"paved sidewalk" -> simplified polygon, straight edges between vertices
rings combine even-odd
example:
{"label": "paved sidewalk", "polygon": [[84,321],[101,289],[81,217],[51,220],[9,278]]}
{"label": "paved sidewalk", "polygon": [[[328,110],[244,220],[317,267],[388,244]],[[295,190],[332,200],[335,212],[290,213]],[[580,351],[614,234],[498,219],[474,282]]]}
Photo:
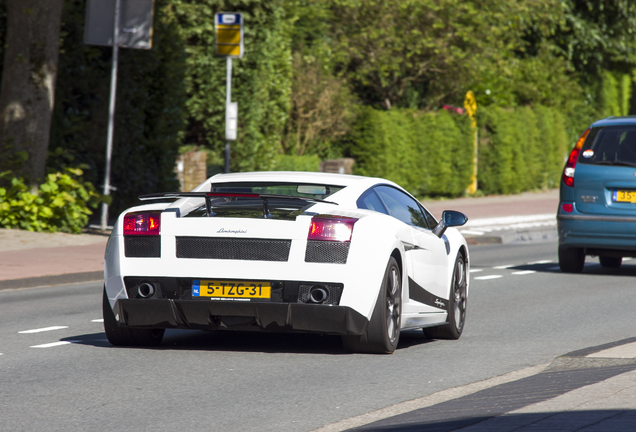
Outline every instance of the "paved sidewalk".
{"label": "paved sidewalk", "polygon": [[77,235],[61,233],[38,233],[19,230],[0,229],[0,289],[13,288],[21,288],[75,282],[98,280],[103,278],[104,254],[108,237],[104,235],[84,234]]}
{"label": "paved sidewalk", "polygon": [[318,428],[312,432],[365,431],[382,432],[388,431],[411,432],[427,431],[444,432],[458,431],[465,432],[565,432],[569,431],[600,432],[636,431],[636,337],[571,353],[555,359],[551,364],[534,366],[456,388],[452,388],[427,396]]}

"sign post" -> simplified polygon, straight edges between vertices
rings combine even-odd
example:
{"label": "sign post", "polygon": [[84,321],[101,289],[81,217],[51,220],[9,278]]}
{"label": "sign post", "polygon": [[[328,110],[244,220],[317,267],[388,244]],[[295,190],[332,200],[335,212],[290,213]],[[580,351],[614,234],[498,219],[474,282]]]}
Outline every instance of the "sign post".
{"label": "sign post", "polygon": [[225,148],[225,172],[230,173],[230,141],[236,140],[237,136],[238,108],[238,104],[231,101],[232,58],[242,58],[244,53],[243,36],[243,18],[241,13],[227,12],[215,13],[216,53],[217,56],[226,58],[227,71],[226,88],[226,128],[225,137],[226,141]]}
{"label": "sign post", "polygon": [[[103,188],[103,195],[109,196],[111,191],[117,189],[110,185],[111,165],[114,129],[115,102],[116,98],[118,62],[119,48],[152,49],[152,29],[154,0],[87,0],[84,43],[95,45],[112,46],[113,50],[111,70],[111,79],[106,154],[106,163]],[[105,201],[102,206],[100,229],[105,231],[108,221],[108,205]]]}
{"label": "sign post", "polygon": [[474,166],[471,183],[467,190],[471,195],[475,194],[478,186],[477,179],[478,151],[478,133],[476,120],[475,115],[477,109],[477,105],[474,93],[469,90],[466,94],[464,102],[464,107],[471,121],[471,126],[474,132],[474,160],[473,158]]}

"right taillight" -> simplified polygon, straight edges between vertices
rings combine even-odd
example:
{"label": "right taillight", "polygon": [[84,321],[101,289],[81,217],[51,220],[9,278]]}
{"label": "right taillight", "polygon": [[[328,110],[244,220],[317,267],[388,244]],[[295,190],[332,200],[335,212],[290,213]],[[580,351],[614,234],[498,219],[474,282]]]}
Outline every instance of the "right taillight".
{"label": "right taillight", "polygon": [[124,216],[124,220],[123,229],[124,235],[160,235],[160,227],[161,213],[157,212],[141,212],[139,213],[129,213]]}
{"label": "right taillight", "polygon": [[567,160],[563,173],[562,177],[563,181],[567,186],[572,187],[574,186],[574,175],[576,163],[581,149],[586,138],[590,131],[589,127],[581,136],[577,142],[574,148],[571,152]]}
{"label": "right taillight", "polygon": [[346,217],[326,217],[316,216],[312,218],[307,240],[330,241],[349,242],[351,239],[353,229],[355,222],[359,219]]}

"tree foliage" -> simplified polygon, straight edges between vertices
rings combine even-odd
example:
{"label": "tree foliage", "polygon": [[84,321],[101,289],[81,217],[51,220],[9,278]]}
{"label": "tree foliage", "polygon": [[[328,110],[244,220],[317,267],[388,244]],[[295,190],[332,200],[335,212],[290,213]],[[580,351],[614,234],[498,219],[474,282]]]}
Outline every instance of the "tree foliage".
{"label": "tree foliage", "polygon": [[171,7],[178,21],[187,56],[185,75],[188,99],[185,105],[188,117],[185,143],[211,148],[218,156],[215,164],[222,164],[225,139],[226,61],[215,56],[214,13],[222,11],[238,11],[243,12],[245,56],[241,59],[233,60],[232,99],[238,103],[238,138],[231,143],[231,171],[263,170],[272,167],[281,147],[281,138],[289,107],[291,69],[292,65],[289,34],[291,22],[287,15],[284,0],[262,2],[255,0],[227,1],[205,0],[171,0]]}

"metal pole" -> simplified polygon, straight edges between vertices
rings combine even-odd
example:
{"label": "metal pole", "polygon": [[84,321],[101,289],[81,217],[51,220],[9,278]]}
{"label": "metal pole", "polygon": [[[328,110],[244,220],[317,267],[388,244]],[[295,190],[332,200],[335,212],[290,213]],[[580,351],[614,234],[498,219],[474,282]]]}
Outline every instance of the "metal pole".
{"label": "metal pole", "polygon": [[[103,188],[103,194],[106,196],[110,195],[111,189],[115,189],[110,186],[112,148],[114,125],[115,104],[117,81],[118,55],[119,48],[118,43],[120,19],[121,0],[116,0],[115,5],[114,25],[113,36],[113,53],[111,73],[110,99],[109,102],[109,113],[106,155],[106,167]],[[104,202],[102,206],[101,222],[100,227],[103,231],[107,228],[108,218],[108,205]]]}
{"label": "metal pole", "polygon": [[[226,130],[227,128],[227,115],[231,101],[231,89],[232,67],[232,58],[228,57],[226,59],[227,70],[226,85]],[[225,153],[225,173],[230,173],[230,143],[226,136]]]}

